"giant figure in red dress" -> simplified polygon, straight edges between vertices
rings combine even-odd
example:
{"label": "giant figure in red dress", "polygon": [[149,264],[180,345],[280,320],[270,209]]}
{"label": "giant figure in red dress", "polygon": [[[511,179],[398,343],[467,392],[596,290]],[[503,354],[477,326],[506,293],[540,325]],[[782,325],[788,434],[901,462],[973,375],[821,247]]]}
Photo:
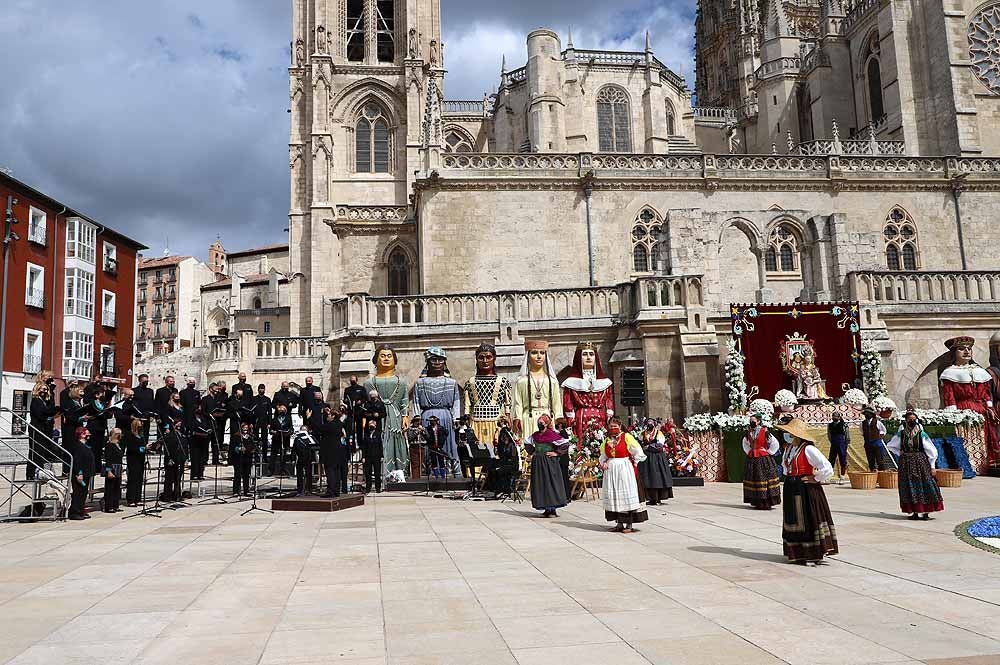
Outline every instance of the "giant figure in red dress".
{"label": "giant figure in red dress", "polygon": [[609,418],[614,415],[614,402],[612,381],[605,376],[594,343],[584,342],[577,347],[570,376],[563,381],[563,410],[566,418],[572,421],[574,432],[581,442],[588,424],[592,420],[606,431]]}
{"label": "giant figure in red dress", "polygon": [[968,409],[985,417],[984,433],[989,459],[993,464],[1000,460],[1000,443],[998,443],[995,425],[996,421],[992,391],[992,377],[987,371],[973,361],[973,352],[974,338],[965,336],[949,339],[945,344],[953,354],[953,364],[944,370],[940,377],[943,402],[946,409]]}

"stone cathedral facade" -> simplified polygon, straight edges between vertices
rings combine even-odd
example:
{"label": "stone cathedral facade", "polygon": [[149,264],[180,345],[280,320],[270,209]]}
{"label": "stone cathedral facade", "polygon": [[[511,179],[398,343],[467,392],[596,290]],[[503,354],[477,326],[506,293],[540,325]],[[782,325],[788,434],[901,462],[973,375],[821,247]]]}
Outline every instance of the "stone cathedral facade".
{"label": "stone cathedral facade", "polygon": [[[431,343],[448,349],[451,373],[462,381],[474,371],[473,349],[483,340],[499,343],[501,370],[515,371],[526,338],[548,338],[558,367],[568,366],[578,340],[595,341],[617,381],[625,367],[645,367],[649,413],[679,416],[724,406],[720,373],[730,335],[729,303],[858,300],[865,337],[881,348],[897,402],[937,406],[937,370],[946,352],[941,342],[959,331],[979,338],[976,357],[985,364],[987,340],[1000,328],[1000,265],[995,218],[1000,198],[1000,2],[963,0],[700,0],[697,21],[697,105],[688,82],[660,62],[649,46],[638,52],[596,51],[547,29],[530,32],[523,54],[507,54],[497,80],[482,83],[497,93],[477,100],[447,98],[447,69],[463,66],[448,59],[439,0],[295,0],[289,76],[292,117],[290,148],[290,348],[261,359],[259,380],[291,368],[316,370],[333,395],[351,374],[366,374],[374,345],[389,341],[399,350],[402,371],[414,379],[422,367],[422,351]],[[208,375],[223,377],[254,361],[252,349],[233,354],[231,343],[214,356]]]}

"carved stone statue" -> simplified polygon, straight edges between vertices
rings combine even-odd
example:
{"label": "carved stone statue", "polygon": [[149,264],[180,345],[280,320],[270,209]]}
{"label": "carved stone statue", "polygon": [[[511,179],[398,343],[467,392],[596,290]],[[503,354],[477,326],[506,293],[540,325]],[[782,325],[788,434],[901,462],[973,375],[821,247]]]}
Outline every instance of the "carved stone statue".
{"label": "carved stone statue", "polygon": [[318,53],[323,54],[327,53],[329,44],[328,36],[324,26],[321,25],[316,28],[316,49]]}
{"label": "carved stone statue", "polygon": [[416,28],[410,28],[408,35],[408,58],[413,59],[419,57],[419,51],[418,34]]}
{"label": "carved stone statue", "polygon": [[434,66],[438,65],[439,61],[438,46],[438,42],[435,40],[430,40],[430,64]]}
{"label": "carved stone statue", "polygon": [[305,66],[305,44],[303,39],[300,38],[296,40],[294,50],[295,66],[300,67]]}

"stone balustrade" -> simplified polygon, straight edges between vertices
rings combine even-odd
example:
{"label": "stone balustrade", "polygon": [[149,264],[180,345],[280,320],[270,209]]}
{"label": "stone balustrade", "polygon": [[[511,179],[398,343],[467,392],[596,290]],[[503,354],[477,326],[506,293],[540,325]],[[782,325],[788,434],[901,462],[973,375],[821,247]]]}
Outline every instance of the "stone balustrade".
{"label": "stone balustrade", "polygon": [[463,115],[471,115],[483,117],[487,114],[488,110],[483,100],[445,100],[442,105],[442,114],[446,116]]}
{"label": "stone balustrade", "polygon": [[257,338],[257,359],[311,359],[323,356],[326,352],[326,337],[279,337],[275,338]]}
{"label": "stone balustrade", "polygon": [[866,19],[870,13],[876,11],[880,4],[880,0],[856,0],[845,18],[841,24],[841,34],[848,34],[852,28]]}
{"label": "stone balustrade", "polygon": [[239,340],[235,339],[217,339],[211,341],[211,357],[212,361],[239,361]]}
{"label": "stone balustrade", "polygon": [[615,286],[529,291],[511,291],[477,294],[427,295],[399,297],[375,297],[364,294],[354,294],[332,302],[333,333],[386,328],[410,328],[436,326],[497,325],[509,321],[521,322],[615,320],[634,318],[646,310],[674,310],[679,318],[685,317],[688,307],[703,307],[702,276],[673,276],[644,278]]}
{"label": "stone balustrade", "polygon": [[860,271],[850,273],[848,277],[851,299],[864,303],[873,303],[877,305],[924,304],[958,304],[962,305],[1000,302],[1000,271],[905,271],[901,272],[885,271]]}
{"label": "stone balustrade", "polygon": [[760,81],[787,74],[798,74],[802,65],[802,60],[798,57],[791,57],[786,56],[763,63],[754,73],[755,79]]}
{"label": "stone balustrade", "polygon": [[842,155],[849,156],[902,156],[905,152],[905,141],[837,140],[813,140],[797,144],[796,152],[801,155],[810,156]]}
{"label": "stone balustrade", "polygon": [[695,120],[703,123],[707,121],[712,121],[724,123],[730,121],[735,121],[736,115],[736,110],[728,107],[693,107],[692,110]]}

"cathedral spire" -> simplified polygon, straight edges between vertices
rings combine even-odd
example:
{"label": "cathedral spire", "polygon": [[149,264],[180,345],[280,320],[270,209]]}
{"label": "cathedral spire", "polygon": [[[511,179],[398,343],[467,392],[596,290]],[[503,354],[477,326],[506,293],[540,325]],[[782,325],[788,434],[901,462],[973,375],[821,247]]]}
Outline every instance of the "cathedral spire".
{"label": "cathedral spire", "polygon": [[645,50],[648,54],[652,52],[651,41],[650,33],[648,28],[645,33]]}
{"label": "cathedral spire", "polygon": [[568,30],[568,34],[567,49],[570,50],[574,49],[572,30],[571,26]]}

